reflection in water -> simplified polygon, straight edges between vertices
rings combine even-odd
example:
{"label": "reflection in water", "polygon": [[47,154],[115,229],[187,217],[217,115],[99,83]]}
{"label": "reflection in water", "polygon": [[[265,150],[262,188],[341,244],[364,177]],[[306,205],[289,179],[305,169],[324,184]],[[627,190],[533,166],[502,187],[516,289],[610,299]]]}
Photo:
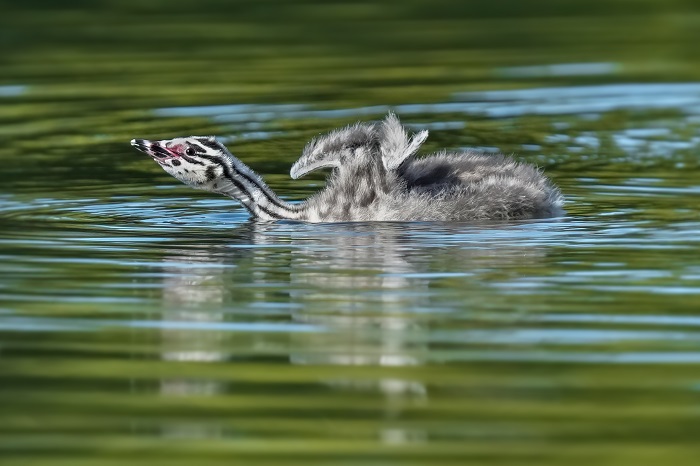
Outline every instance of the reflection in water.
{"label": "reflection in water", "polygon": [[[321,338],[295,336],[295,346],[304,350],[289,354],[292,364],[325,365],[404,366],[422,364],[421,355],[426,352],[427,340],[415,337],[426,332],[425,326],[406,315],[408,309],[428,306],[427,279],[415,277],[420,265],[411,262],[411,244],[404,225],[392,224],[345,224],[337,226],[328,226],[328,236],[295,250],[291,288],[307,290],[294,297],[305,306],[303,313],[297,313],[296,318],[308,323],[320,324],[334,329],[334,344],[332,348]],[[427,398],[427,390],[423,382],[386,377],[367,382],[337,380],[330,382],[333,386],[351,388],[358,390],[377,390],[384,395],[386,414],[394,413],[407,403],[413,403]],[[399,443],[418,440],[423,435],[397,428],[381,431],[381,439],[389,443]],[[270,237],[262,224],[256,237],[257,242],[268,241]],[[323,353],[319,348],[327,348]]]}
{"label": "reflection in water", "polygon": [[[317,366],[415,366],[425,364],[429,351],[430,316],[440,314],[439,304],[433,300],[429,281],[441,277],[462,279],[486,266],[514,267],[525,263],[531,266],[544,254],[541,248],[486,241],[498,228],[416,224],[412,225],[388,223],[313,225],[288,223],[274,224],[251,222],[236,231],[237,244],[202,246],[174,251],[165,258],[165,276],[163,286],[164,319],[187,322],[226,323],[229,306],[239,309],[246,306],[274,308],[279,302],[279,289],[288,290],[285,305],[288,320],[320,331],[288,334],[286,357],[292,365]],[[226,330],[174,329],[170,327],[162,329],[162,358],[168,360],[211,362],[227,360],[237,356],[226,349],[236,334]],[[426,403],[429,395],[425,381],[387,376],[369,380],[324,379],[324,385],[338,389],[382,393],[384,400],[384,415],[393,418],[407,406]],[[169,395],[210,395],[225,392],[229,387],[218,381],[167,378],[161,382],[161,393]],[[425,434],[420,431],[390,427],[377,434],[386,444],[423,441]],[[220,431],[205,427],[199,430],[190,424],[174,428],[171,423],[167,435],[221,435]],[[458,237],[470,247],[445,249],[444,242]],[[250,290],[250,296],[230,296],[241,285]],[[256,347],[274,347],[277,340],[271,339]],[[233,273],[239,266],[249,272],[244,277]],[[451,271],[441,274],[435,264],[442,264]],[[257,338],[266,338],[264,327]],[[506,229],[518,228],[510,224]]]}
{"label": "reflection in water", "polygon": [[25,93],[27,89],[27,86],[21,85],[0,85],[0,97],[12,97],[19,96]]}
{"label": "reflection in water", "polygon": [[[224,321],[224,313],[216,310],[214,305],[222,305],[225,292],[223,269],[223,261],[217,258],[213,251],[189,250],[178,254],[165,257],[166,271],[163,286],[163,319],[172,322],[220,323]],[[223,330],[201,331],[167,325],[161,331],[161,358],[166,361],[213,362],[225,360],[228,356],[222,349],[227,335]],[[212,396],[222,393],[225,389],[225,383],[206,379],[193,380],[188,378],[162,378],[160,382],[160,393],[166,396]],[[217,438],[222,436],[222,429],[218,426],[189,422],[168,422],[161,427],[163,435],[167,437],[198,438]]]}
{"label": "reflection in water", "polygon": [[[224,322],[224,312],[210,310],[207,305],[222,304],[225,292],[222,273],[223,265],[221,260],[204,251],[188,250],[186,256],[166,256],[165,262],[174,264],[166,267],[167,272],[163,284],[163,318],[169,321],[180,322]],[[168,328],[163,331],[163,349],[162,356],[164,360],[209,362],[223,360],[226,356],[219,351],[220,344],[225,338],[225,334],[219,331],[209,332],[194,332],[181,328]]]}

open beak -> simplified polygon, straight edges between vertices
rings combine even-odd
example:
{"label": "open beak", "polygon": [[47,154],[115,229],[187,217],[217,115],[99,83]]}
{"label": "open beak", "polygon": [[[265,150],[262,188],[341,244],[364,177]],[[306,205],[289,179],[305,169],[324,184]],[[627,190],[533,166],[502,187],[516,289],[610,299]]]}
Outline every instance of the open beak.
{"label": "open beak", "polygon": [[149,155],[155,159],[162,159],[171,157],[175,156],[169,150],[164,147],[160,145],[159,141],[153,141],[142,139],[131,139],[131,145],[140,151],[145,153]]}

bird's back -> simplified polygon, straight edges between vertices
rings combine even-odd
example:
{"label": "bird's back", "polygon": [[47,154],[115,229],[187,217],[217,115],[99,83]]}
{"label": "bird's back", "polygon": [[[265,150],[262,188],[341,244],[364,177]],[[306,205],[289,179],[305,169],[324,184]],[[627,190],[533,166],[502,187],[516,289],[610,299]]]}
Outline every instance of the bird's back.
{"label": "bird's back", "polygon": [[292,169],[292,177],[297,177],[321,167],[334,167],[325,188],[307,201],[311,221],[457,221],[520,219],[549,217],[562,215],[563,197],[558,189],[535,167],[500,154],[489,155],[471,152],[441,152],[423,157],[416,157],[416,153],[427,137],[427,130],[410,136],[394,114],[390,113],[382,123],[352,125],[315,139],[307,145],[302,156]]}
{"label": "bird's back", "polygon": [[331,175],[326,188],[309,200],[310,211],[321,221],[460,221],[541,218],[561,215],[563,199],[558,189],[536,167],[518,162],[504,155],[487,155],[472,153],[451,153],[443,152],[408,161],[398,170],[386,170],[379,160],[350,161]]}
{"label": "bird's back", "polygon": [[408,160],[397,172],[405,183],[407,199],[428,198],[445,210],[444,216],[451,220],[543,218],[562,214],[563,198],[559,190],[534,166],[519,162],[510,157],[500,154],[489,155],[470,152],[442,152],[425,157]]}

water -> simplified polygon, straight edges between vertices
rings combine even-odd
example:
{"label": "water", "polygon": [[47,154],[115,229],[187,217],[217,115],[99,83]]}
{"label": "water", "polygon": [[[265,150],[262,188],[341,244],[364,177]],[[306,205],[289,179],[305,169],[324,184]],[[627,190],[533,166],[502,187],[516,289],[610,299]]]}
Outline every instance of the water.
{"label": "water", "polygon": [[[700,13],[692,4],[644,1],[631,13],[624,1],[516,2],[422,3],[290,3],[271,0],[263,3],[120,2],[100,4],[31,2],[3,6],[0,93],[0,452],[4,464],[109,465],[126,464],[414,464],[583,465],[697,464],[700,427],[700,164],[700,72],[698,52]],[[429,128],[428,151],[445,147],[507,152],[542,167],[567,195],[567,216],[558,219],[486,224],[256,224],[233,201],[185,188],[128,145],[129,139],[216,133],[288,200],[302,200],[323,184],[323,174],[293,181],[287,171],[311,136],[359,119],[378,119],[391,108],[412,128]]]}

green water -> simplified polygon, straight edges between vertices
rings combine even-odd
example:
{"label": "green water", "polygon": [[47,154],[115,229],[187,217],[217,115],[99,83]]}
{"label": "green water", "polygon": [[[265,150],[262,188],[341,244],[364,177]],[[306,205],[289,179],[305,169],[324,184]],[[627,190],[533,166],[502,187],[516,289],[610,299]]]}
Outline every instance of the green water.
{"label": "green water", "polygon": [[[446,2],[117,1],[63,2],[0,2],[0,457],[3,465],[272,465],[285,464],[696,465],[700,456],[700,9],[691,1]],[[292,181],[287,171],[311,136],[354,121],[378,118],[395,108],[405,123],[432,131],[426,149],[472,148],[503,151],[541,166],[567,195],[567,215],[561,219],[503,224],[260,224],[251,221],[233,201],[184,187],[127,144],[131,138],[165,138],[193,134],[217,134],[287,200],[302,200],[323,184],[323,175]]]}

